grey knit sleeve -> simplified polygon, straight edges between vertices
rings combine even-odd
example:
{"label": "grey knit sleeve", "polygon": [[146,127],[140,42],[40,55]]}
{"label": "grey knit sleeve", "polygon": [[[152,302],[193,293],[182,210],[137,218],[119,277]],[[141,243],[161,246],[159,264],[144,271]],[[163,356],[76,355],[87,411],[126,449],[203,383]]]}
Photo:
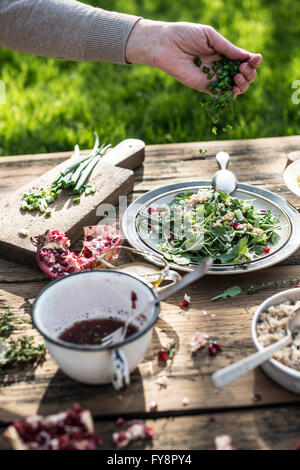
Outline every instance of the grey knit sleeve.
{"label": "grey knit sleeve", "polygon": [[133,27],[140,18],[136,16],[112,12],[90,6],[74,0],[0,0],[0,45],[17,51],[51,57],[81,61],[99,61],[126,64],[125,55],[125,49],[127,40]]}

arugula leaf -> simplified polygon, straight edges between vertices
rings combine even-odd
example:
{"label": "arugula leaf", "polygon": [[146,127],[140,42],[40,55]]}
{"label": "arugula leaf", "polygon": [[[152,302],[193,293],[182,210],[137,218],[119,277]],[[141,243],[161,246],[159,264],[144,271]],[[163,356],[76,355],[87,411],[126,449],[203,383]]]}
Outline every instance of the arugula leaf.
{"label": "arugula leaf", "polygon": [[186,265],[190,264],[190,259],[189,257],[185,255],[179,256],[172,255],[172,260],[177,264],[182,265]]}
{"label": "arugula leaf", "polygon": [[231,262],[236,262],[246,253],[247,249],[247,245],[248,241],[246,236],[239,241],[237,245],[236,245],[227,253],[219,257],[223,265]]}
{"label": "arugula leaf", "polygon": [[235,297],[240,294],[242,290],[241,289],[239,286],[232,286],[224,291],[223,293],[210,299],[212,301],[216,300],[220,298],[224,298],[225,299],[229,297]]}

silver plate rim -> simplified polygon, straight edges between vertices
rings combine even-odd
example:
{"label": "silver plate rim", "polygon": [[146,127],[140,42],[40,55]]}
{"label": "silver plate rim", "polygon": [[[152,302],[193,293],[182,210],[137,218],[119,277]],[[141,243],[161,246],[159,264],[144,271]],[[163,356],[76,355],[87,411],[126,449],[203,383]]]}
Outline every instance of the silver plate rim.
{"label": "silver plate rim", "polygon": [[[277,264],[292,255],[300,246],[300,240],[297,236],[297,233],[300,228],[300,213],[290,203],[280,196],[266,189],[252,185],[243,183],[239,183],[236,189],[258,197],[265,200],[273,205],[277,206],[289,222],[290,228],[290,233],[289,237],[283,245],[273,253],[250,263],[235,265],[213,265],[208,274],[219,275],[230,274],[241,274],[263,269]],[[206,187],[211,188],[211,180],[197,180],[181,183],[175,183],[159,187],[145,193],[132,202],[125,212],[122,219],[122,227],[123,233],[130,245],[137,249],[149,251],[156,253],[156,250],[152,249],[141,238],[137,230],[136,223],[137,215],[143,206],[159,196],[163,196],[171,192]],[[174,263],[170,263],[171,268],[179,271],[188,272],[192,271],[194,267],[186,266],[181,266]]]}

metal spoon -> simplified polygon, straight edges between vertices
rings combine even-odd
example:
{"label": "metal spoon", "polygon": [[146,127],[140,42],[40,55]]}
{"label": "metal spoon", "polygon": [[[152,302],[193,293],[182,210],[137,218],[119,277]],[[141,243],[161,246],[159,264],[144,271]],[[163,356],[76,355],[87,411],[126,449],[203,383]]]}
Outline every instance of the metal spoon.
{"label": "metal spoon", "polygon": [[[179,281],[166,290],[160,295],[150,302],[148,303],[147,307],[151,307],[151,304],[157,304],[193,282],[199,279],[205,275],[210,268],[212,264],[212,258],[208,258],[201,263],[191,272],[187,274]],[[124,325],[102,339],[101,345],[106,346],[106,345],[121,342],[125,338],[128,326],[133,319],[141,314],[141,312],[137,313],[135,312],[128,318]]]}
{"label": "metal spoon", "polygon": [[299,308],[293,312],[292,312],[288,320],[286,329],[287,331],[287,336],[250,356],[222,369],[212,375],[212,380],[215,386],[222,388],[226,386],[235,380],[261,364],[272,357],[274,353],[275,353],[292,342],[293,338],[293,334],[300,330],[300,308]]}
{"label": "metal spoon", "polygon": [[229,162],[230,158],[229,154],[223,151],[221,151],[216,155],[216,159],[219,165],[220,169],[214,175],[212,181],[212,187],[216,190],[229,194],[235,190],[237,185],[237,181],[236,177],[232,171],[226,169]]}

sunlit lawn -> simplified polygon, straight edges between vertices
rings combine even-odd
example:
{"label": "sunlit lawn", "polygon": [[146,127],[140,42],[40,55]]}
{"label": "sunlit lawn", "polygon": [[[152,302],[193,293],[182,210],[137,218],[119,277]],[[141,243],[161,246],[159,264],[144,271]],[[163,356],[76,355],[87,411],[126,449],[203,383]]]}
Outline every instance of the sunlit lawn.
{"label": "sunlit lawn", "polygon": [[[185,87],[158,70],[140,66],[126,67],[118,65],[95,63],[77,63],[41,58],[13,52],[0,48],[1,78],[7,84],[7,104],[0,106],[0,155],[57,151],[71,149],[76,142],[84,148],[92,145],[92,130],[97,130],[102,138],[107,142],[115,143],[129,136],[144,139],[148,144],[204,140],[211,140],[223,137],[211,135],[211,126],[199,105],[201,97],[199,93]],[[190,21],[211,24],[230,40],[243,47],[263,54],[264,62],[257,81],[247,94],[237,99],[235,106],[238,121],[233,131],[225,137],[235,139],[298,134],[300,126],[300,105],[296,106],[291,100],[293,81],[300,80],[300,3],[293,0],[281,0],[277,2],[269,0],[187,0],[183,2],[178,0],[91,0],[86,2],[109,9],[140,15],[148,18],[172,21]]]}

